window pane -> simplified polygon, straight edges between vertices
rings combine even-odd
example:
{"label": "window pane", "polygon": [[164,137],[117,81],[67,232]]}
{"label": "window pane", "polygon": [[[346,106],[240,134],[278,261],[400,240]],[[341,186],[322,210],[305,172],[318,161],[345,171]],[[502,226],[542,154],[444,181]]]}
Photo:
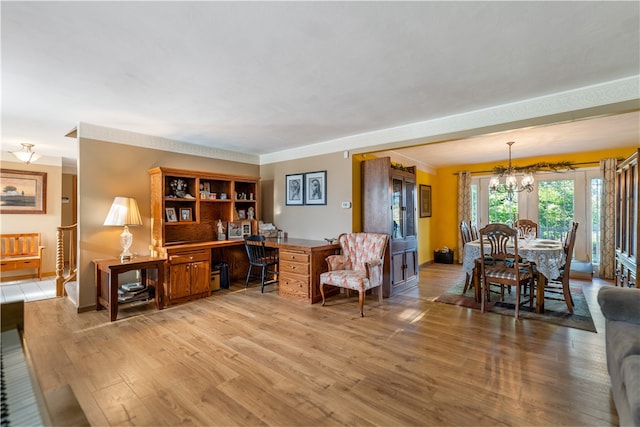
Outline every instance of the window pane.
{"label": "window pane", "polygon": [[513,196],[513,200],[509,200],[509,196],[508,193],[493,191],[488,191],[489,197],[489,223],[504,223],[512,225],[518,217],[518,211],[517,194]]}
{"label": "window pane", "polygon": [[574,180],[558,180],[556,181],[540,181],[538,185],[539,210],[538,214],[539,222],[539,234],[541,238],[556,240],[563,238],[569,228],[570,224],[574,217]]}

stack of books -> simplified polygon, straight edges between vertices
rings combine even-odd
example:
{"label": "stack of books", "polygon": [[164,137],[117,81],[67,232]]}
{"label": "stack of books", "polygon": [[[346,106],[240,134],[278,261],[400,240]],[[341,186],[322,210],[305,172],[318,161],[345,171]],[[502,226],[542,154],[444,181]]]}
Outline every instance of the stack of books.
{"label": "stack of books", "polygon": [[136,301],[144,301],[153,298],[154,289],[149,287],[145,286],[139,282],[129,283],[121,285],[118,289],[118,303],[124,303]]}

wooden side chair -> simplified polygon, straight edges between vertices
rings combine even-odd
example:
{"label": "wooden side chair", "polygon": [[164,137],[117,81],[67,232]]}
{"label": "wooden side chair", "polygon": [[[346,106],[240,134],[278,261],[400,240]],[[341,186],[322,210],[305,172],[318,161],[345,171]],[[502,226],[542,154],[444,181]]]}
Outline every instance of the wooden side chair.
{"label": "wooden side chair", "polygon": [[535,234],[534,238],[538,238],[538,224],[528,219],[518,219],[515,223],[514,227],[519,231],[519,235],[523,237],[527,235],[532,230]]}
{"label": "wooden side chair", "polygon": [[[277,267],[279,262],[278,250],[274,248],[265,247],[265,237],[261,235],[244,236],[245,249],[249,260],[249,266],[245,282],[245,288],[247,288],[251,278],[261,280],[261,292],[264,292],[264,286],[267,285],[277,283],[278,271]],[[253,269],[259,269],[260,274],[255,274]],[[273,279],[268,281],[267,279],[268,275],[272,275]]]}
{"label": "wooden side chair", "polygon": [[[485,311],[485,300],[487,296],[489,287],[493,284],[500,285],[503,290],[505,286],[516,288],[515,318],[518,319],[521,302],[521,289],[529,287],[529,306],[533,307],[534,272],[530,263],[524,263],[518,253],[518,237],[516,229],[504,224],[493,223],[488,225],[480,230],[480,246],[483,259],[480,263],[482,283],[485,288],[481,293],[481,312]],[[513,252],[509,252],[506,245],[513,241]],[[501,296],[504,300],[504,292],[502,291]]]}
{"label": "wooden side chair", "polygon": [[563,246],[565,258],[565,262],[560,271],[560,277],[548,281],[545,286],[544,299],[565,301],[569,312],[573,314],[574,308],[574,304],[570,290],[570,272],[571,264],[577,231],[579,223],[574,221],[573,221],[565,238]]}
{"label": "wooden side chair", "polygon": [[[462,220],[459,227],[460,229],[461,238],[463,247],[462,246],[463,251],[466,244],[473,240],[472,238],[471,231],[466,221]],[[463,289],[463,294],[466,294],[467,291],[472,282],[472,275],[467,273],[466,275],[464,288]],[[461,256],[463,253],[461,251]]]}
{"label": "wooden side chair", "polygon": [[329,271],[320,274],[320,291],[322,298],[322,306],[325,305],[324,285],[330,285],[345,288],[348,295],[350,290],[357,290],[359,295],[359,306],[361,317],[364,317],[364,304],[365,294],[368,289],[377,288],[379,304],[382,304],[382,290],[384,258],[385,251],[388,244],[389,235],[378,233],[363,233],[343,233],[338,238],[342,251],[342,255],[331,255],[326,258]]}

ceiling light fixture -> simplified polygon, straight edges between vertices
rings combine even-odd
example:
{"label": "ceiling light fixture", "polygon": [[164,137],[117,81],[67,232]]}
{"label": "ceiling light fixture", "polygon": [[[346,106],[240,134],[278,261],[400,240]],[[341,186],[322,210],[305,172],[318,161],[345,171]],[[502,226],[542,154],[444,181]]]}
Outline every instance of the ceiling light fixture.
{"label": "ceiling light fixture", "polygon": [[[527,171],[522,178],[519,186],[517,181],[515,168],[512,166],[511,155],[511,147],[515,142],[511,141],[506,143],[509,147],[509,161],[507,169],[497,175],[495,175],[490,179],[489,186],[491,191],[507,193],[508,200],[513,200],[514,193],[524,191],[531,192],[533,189],[534,179],[532,171]],[[501,183],[500,179],[505,176],[505,183]]]}
{"label": "ceiling light fixture", "polygon": [[38,160],[42,156],[32,151],[32,147],[34,147],[34,144],[22,143],[22,147],[23,147],[20,151],[16,151],[10,152],[12,154],[21,161],[27,164]]}

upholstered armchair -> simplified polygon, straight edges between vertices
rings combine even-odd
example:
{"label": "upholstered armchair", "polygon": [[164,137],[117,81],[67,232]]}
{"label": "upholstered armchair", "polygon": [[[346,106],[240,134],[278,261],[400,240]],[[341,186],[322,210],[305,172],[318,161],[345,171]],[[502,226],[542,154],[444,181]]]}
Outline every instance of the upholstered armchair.
{"label": "upholstered armchair", "polygon": [[360,314],[364,317],[364,298],[367,290],[378,287],[378,295],[379,303],[382,304],[382,291],[384,255],[390,237],[386,234],[374,233],[342,233],[338,239],[342,249],[342,255],[332,255],[326,258],[329,271],[320,274],[320,291],[322,298],[322,307],[325,303],[324,285],[331,285],[347,289],[347,295],[351,289],[358,291]]}

